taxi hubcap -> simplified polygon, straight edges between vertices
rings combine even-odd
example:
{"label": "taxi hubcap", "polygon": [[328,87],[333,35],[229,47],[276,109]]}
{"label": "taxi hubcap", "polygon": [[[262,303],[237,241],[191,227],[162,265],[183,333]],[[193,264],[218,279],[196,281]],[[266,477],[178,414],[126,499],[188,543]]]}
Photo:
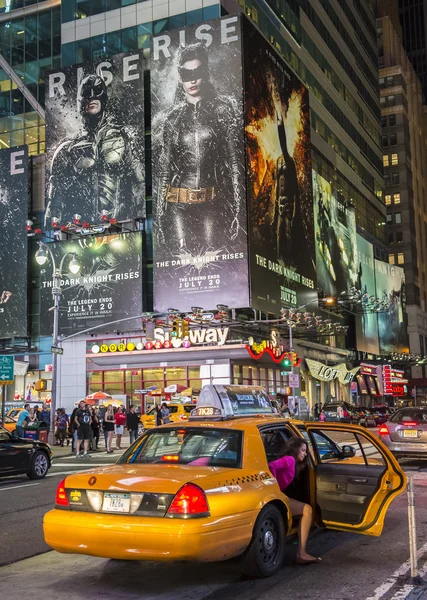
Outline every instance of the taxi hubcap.
{"label": "taxi hubcap", "polygon": [[262,559],[264,563],[271,563],[275,561],[278,549],[277,539],[278,531],[276,522],[272,519],[267,519],[262,525],[260,529],[260,551]]}

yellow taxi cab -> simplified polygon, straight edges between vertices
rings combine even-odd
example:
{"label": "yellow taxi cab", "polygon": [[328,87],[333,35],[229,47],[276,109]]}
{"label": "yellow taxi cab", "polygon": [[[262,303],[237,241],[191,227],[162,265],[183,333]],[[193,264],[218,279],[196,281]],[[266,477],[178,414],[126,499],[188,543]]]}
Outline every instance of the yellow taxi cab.
{"label": "yellow taxi cab", "polygon": [[4,428],[5,429],[11,433],[13,433],[16,429],[17,423],[17,419],[12,418],[8,416],[5,416],[5,419],[3,424],[2,424]]}
{"label": "yellow taxi cab", "polygon": [[[169,410],[169,417],[172,423],[178,423],[182,421],[187,421],[192,411],[195,407],[195,405],[190,403],[186,404],[180,403],[166,403]],[[146,414],[141,415],[140,420],[142,424],[142,430],[151,429],[156,426],[156,419],[155,406],[152,406],[147,412]]]}
{"label": "yellow taxi cab", "polygon": [[281,567],[284,559],[286,536],[296,532],[297,521],[292,517],[287,495],[282,493],[267,464],[281,456],[284,441],[293,436],[304,436],[310,449],[308,466],[286,491],[290,497],[310,503],[313,508],[314,522],[327,528],[376,536],[381,534],[388,505],[405,489],[406,478],[397,461],[379,439],[364,428],[352,424],[288,421],[275,414],[265,391],[257,387],[210,385],[203,388],[196,407],[187,422],[173,423],[150,429],[132,445],[114,465],[69,475],[58,484],[55,508],[44,516],[44,535],[46,543],[58,552],[82,554],[115,559],[162,561],[221,561],[242,555],[244,571],[252,576],[265,577],[275,574]]}

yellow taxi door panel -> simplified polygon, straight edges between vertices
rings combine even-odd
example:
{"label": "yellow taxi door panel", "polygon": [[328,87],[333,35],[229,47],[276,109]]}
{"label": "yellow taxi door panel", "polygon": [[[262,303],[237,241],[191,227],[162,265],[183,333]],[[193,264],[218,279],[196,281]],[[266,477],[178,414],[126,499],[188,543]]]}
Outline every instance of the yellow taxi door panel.
{"label": "yellow taxi door panel", "polygon": [[335,423],[306,423],[305,428],[314,451],[316,463],[316,502],[320,509],[323,523],[329,528],[377,536],[381,534],[387,509],[392,500],[405,490],[406,478],[402,470],[394,457],[376,436],[358,426],[346,425]]}

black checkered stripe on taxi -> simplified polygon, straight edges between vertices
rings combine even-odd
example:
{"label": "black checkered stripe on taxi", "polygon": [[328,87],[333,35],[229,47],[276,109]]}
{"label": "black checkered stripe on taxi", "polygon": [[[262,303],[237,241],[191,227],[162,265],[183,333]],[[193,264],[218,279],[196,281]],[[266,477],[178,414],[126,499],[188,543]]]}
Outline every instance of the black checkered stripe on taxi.
{"label": "black checkered stripe on taxi", "polygon": [[261,481],[272,478],[271,473],[263,472],[235,478],[225,481],[222,485],[240,485],[254,482]]}

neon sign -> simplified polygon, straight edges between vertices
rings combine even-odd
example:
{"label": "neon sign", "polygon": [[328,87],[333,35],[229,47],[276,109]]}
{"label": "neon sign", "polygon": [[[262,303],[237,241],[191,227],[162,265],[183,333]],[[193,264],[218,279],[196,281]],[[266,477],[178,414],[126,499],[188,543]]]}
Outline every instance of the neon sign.
{"label": "neon sign", "polygon": [[289,366],[298,367],[302,360],[297,353],[293,352],[285,351],[283,345],[275,345],[274,341],[270,341],[264,340],[258,343],[251,337],[249,340],[249,344],[245,346],[252,359],[258,360],[266,354],[270,356],[275,363],[281,363],[284,361],[288,361]]}

